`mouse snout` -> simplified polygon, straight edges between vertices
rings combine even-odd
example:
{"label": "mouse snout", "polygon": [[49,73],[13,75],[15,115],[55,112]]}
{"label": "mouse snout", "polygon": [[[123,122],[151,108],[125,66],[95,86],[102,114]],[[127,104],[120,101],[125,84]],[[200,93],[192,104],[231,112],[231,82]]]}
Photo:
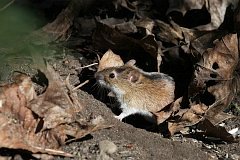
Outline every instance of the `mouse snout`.
{"label": "mouse snout", "polygon": [[96,72],[94,76],[96,79],[97,80],[104,80],[104,77],[101,73],[97,72]]}

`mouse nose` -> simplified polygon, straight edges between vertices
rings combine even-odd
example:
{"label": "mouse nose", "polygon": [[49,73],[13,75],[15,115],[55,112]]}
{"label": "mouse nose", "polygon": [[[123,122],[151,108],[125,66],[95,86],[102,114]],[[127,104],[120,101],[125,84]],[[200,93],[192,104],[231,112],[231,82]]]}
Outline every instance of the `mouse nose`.
{"label": "mouse nose", "polygon": [[96,79],[97,80],[104,80],[104,77],[101,73],[97,72],[96,72],[94,76]]}

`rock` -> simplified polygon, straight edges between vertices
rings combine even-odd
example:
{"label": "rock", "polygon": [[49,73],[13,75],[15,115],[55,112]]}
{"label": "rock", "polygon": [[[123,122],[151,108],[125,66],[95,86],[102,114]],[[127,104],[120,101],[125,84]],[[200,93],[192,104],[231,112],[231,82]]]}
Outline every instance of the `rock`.
{"label": "rock", "polygon": [[108,154],[112,154],[117,151],[117,147],[113,142],[106,140],[104,140],[100,142],[99,145],[100,153],[103,152],[107,153]]}
{"label": "rock", "polygon": [[89,147],[87,146],[83,148],[82,151],[85,155],[86,154],[89,152]]}
{"label": "rock", "polygon": [[236,154],[232,154],[234,155],[231,155],[231,158],[234,160],[239,160],[240,158],[240,156]]}
{"label": "rock", "polygon": [[99,146],[100,152],[99,157],[98,155],[97,160],[112,160],[112,158],[108,155],[110,155],[117,151],[117,147],[113,142],[106,140],[102,140],[104,141],[99,142]]}

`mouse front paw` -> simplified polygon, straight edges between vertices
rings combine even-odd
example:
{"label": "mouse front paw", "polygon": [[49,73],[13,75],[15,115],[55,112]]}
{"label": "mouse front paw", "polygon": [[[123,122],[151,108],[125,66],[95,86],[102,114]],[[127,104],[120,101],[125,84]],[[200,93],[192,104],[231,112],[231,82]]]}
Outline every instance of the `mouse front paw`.
{"label": "mouse front paw", "polygon": [[120,116],[114,116],[114,118],[119,119],[117,120],[122,121],[123,118],[119,115]]}
{"label": "mouse front paw", "polygon": [[136,112],[130,112],[127,110],[128,111],[124,110],[123,111],[119,116],[114,116],[115,118],[121,121],[126,117]]}

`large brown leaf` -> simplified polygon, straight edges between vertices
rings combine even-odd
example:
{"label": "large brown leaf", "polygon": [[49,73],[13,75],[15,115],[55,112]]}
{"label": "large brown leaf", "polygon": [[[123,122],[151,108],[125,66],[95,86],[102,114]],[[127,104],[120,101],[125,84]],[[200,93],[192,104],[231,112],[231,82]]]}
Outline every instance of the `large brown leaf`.
{"label": "large brown leaf", "polygon": [[[214,118],[224,110],[231,102],[231,101],[238,91],[238,83],[239,79],[238,75],[235,71],[237,67],[239,58],[238,47],[238,40],[236,34],[230,34],[225,36],[220,40],[216,40],[214,48],[207,50],[203,55],[195,70],[193,83],[190,88],[191,91],[195,90],[196,94],[193,93],[190,97],[193,97],[199,94],[209,94],[213,96],[211,104],[213,104],[206,113],[205,117],[209,118],[211,122],[215,121]],[[201,101],[206,102],[207,97]],[[220,122],[218,119],[216,122]],[[201,89],[202,93],[199,92]]]}
{"label": "large brown leaf", "polygon": [[98,71],[100,71],[106,68],[113,67],[123,66],[124,64],[124,63],[120,56],[113,53],[112,50],[109,49],[102,57],[100,61],[99,62]]}

